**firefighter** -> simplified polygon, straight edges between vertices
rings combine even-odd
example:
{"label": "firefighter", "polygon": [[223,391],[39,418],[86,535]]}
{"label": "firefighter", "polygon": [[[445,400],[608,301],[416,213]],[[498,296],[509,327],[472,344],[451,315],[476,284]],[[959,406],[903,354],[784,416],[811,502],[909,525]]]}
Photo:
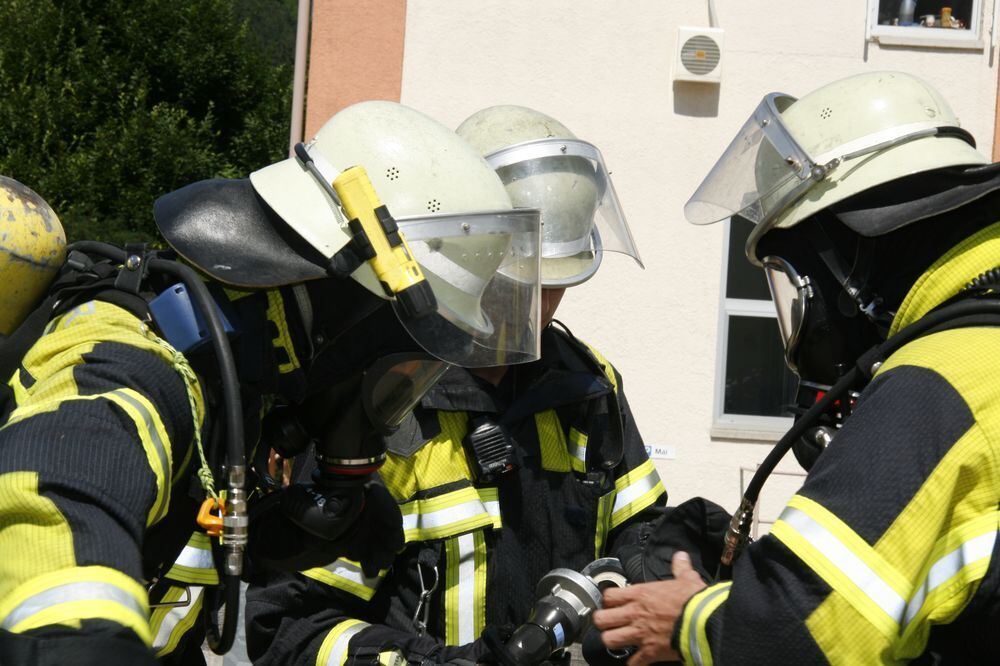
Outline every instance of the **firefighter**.
{"label": "firefighter", "polygon": [[[755,224],[745,249],[749,260],[764,269],[775,303],[787,363],[800,377],[801,406],[810,408],[787,437],[810,473],[767,536],[748,546],[735,562],[731,579],[705,586],[685,557],[674,559],[675,579],[608,593],[595,621],[608,647],[639,646],[631,665],[678,658],[695,664],[788,663],[997,663],[1000,651],[988,637],[1000,621],[1000,538],[1000,420],[997,291],[1000,286],[1000,167],[983,157],[942,96],[923,80],[900,72],[873,72],[833,82],[797,100],[785,94],[768,94],[686,205],[688,220],[700,224],[738,215]],[[738,524],[727,544],[724,564],[739,552],[743,537]],[[749,492],[736,522],[748,522],[753,500]]]}
{"label": "firefighter", "polygon": [[500,175],[515,206],[538,207],[542,212],[542,358],[533,364],[477,369],[453,368],[421,401],[400,431],[388,438],[389,457],[379,476],[402,510],[406,545],[390,568],[365,577],[346,559],[293,576],[270,574],[248,592],[248,653],[258,664],[429,663],[471,663],[491,660],[482,635],[486,626],[509,627],[525,622],[535,600],[535,586],[554,567],[578,569],[636,539],[638,529],[665,502],[666,492],[646,452],[622,388],[622,377],[603,356],[552,319],[565,291],[592,278],[608,250],[640,259],[599,151],[552,118],[525,107],[503,106],[484,109],[466,120],[458,130]]}
{"label": "firefighter", "polygon": [[[455,133],[414,110],[387,101],[352,105],[332,118],[309,144],[296,146],[296,156],[255,172],[247,179],[201,181],[164,196],[153,207],[158,228],[185,264],[138,244],[117,249],[89,242],[72,244],[67,260],[57,217],[38,196],[13,181],[0,179],[0,218],[7,229],[0,252],[4,280],[1,361],[15,356],[7,416],[0,432],[0,664],[97,664],[202,663],[203,618],[213,650],[223,652],[234,634],[239,576],[245,566],[317,566],[346,553],[377,572],[403,544],[399,510],[383,488],[365,482],[385,458],[377,434],[389,432],[450,364],[515,363],[538,356],[538,321],[530,306],[512,301],[510,293],[537,299],[538,211],[514,211],[500,179]],[[318,441],[315,481],[268,494],[268,448],[293,448],[297,440]],[[226,623],[214,622],[219,582],[225,582]],[[40,276],[34,294],[21,281],[28,272]],[[247,515],[243,475],[255,489]],[[209,278],[207,287],[188,264]]]}

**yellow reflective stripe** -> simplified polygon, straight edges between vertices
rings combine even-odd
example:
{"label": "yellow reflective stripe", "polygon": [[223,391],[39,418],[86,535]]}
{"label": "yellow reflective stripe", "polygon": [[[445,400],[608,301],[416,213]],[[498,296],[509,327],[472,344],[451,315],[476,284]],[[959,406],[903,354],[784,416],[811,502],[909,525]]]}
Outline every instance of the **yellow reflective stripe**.
{"label": "yellow reflective stripe", "polygon": [[400,505],[403,521],[404,534],[406,542],[438,539],[489,526],[498,529],[501,525],[498,491],[496,487],[480,488],[467,487],[431,498],[414,500]]}
{"label": "yellow reflective stripe", "polygon": [[665,490],[652,461],[647,460],[616,480],[615,498],[609,527],[613,529],[652,505]]}
{"label": "yellow reflective stripe", "polygon": [[844,597],[854,608],[891,641],[895,640],[911,585],[874,550],[838,518],[815,502],[797,494],[790,502],[770,531],[836,591]]}
{"label": "yellow reflective stripe", "polygon": [[569,451],[571,458],[570,462],[574,471],[581,473],[586,473],[586,456],[588,439],[588,435],[579,431],[572,426],[569,431],[568,439]]}
{"label": "yellow reflective stripe", "polygon": [[[203,588],[199,586],[193,586],[187,589],[191,599],[187,606],[167,608],[157,608],[154,612],[154,618],[160,611],[164,612],[158,626],[153,629],[156,633],[152,644],[157,657],[162,657],[176,650],[182,638],[193,627],[194,623],[198,620],[203,603]],[[173,599],[164,598],[164,601],[178,601],[184,597],[184,588],[172,588],[179,590],[181,594]]]}
{"label": "yellow reflective stripe", "polygon": [[195,531],[189,539],[187,544],[181,552],[165,576],[176,581],[201,585],[216,585],[220,582],[212,553],[210,539],[207,534]]}
{"label": "yellow reflective stripe", "polygon": [[378,663],[381,666],[406,666],[407,661],[402,652],[397,650],[380,652],[378,656]]}
{"label": "yellow reflective stripe", "polygon": [[272,340],[273,347],[284,349],[288,355],[289,361],[279,365],[279,373],[284,374],[299,368],[300,364],[293,345],[285,313],[283,298],[277,288],[266,291],[268,302],[267,317],[275,326],[278,335]]}
{"label": "yellow reflective stripe", "polygon": [[131,629],[149,646],[152,639],[148,619],[148,604],[145,590],[135,581],[123,573],[105,567],[92,566],[67,568],[38,576],[15,588],[0,604],[0,628],[17,634],[43,626],[69,623],[85,619],[100,619],[112,621]]}
{"label": "yellow reflective stripe", "polygon": [[151,402],[139,393],[131,389],[123,388],[102,395],[127,413],[135,425],[151,468],[156,478],[157,490],[156,499],[147,518],[147,527],[158,523],[166,514],[170,502],[172,458],[168,435],[160,417]]}
{"label": "yellow reflective stripe", "polygon": [[158,413],[149,400],[133,389],[122,388],[106,393],[82,396],[60,397],[34,402],[24,407],[17,408],[3,427],[38,414],[55,411],[64,404],[74,401],[94,400],[103,399],[113,403],[126,413],[135,426],[147,458],[149,466],[155,477],[157,489],[156,497],[148,515],[146,523],[147,527],[159,522],[165,515],[169,505],[172,462],[172,454],[167,433]]}
{"label": "yellow reflective stripe", "polygon": [[447,564],[445,598],[445,643],[449,645],[462,645],[473,642],[482,632],[485,625],[486,568],[487,564],[485,540],[482,530],[477,531],[447,540],[445,544]]}
{"label": "yellow reflective stripe", "polygon": [[732,581],[727,581],[706,588],[697,593],[686,603],[682,615],[682,623],[678,638],[678,643],[684,662],[707,666],[713,663],[710,647],[708,643],[706,627],[712,614],[729,596]]}
{"label": "yellow reflective stripe", "polygon": [[[918,637],[929,624],[943,624],[950,620],[950,613],[959,613],[972,593],[972,586],[986,575],[1000,530],[1000,512],[995,512],[965,524],[938,542],[929,560],[930,564],[908,601],[904,618],[902,634],[905,654],[907,645],[918,640],[922,646],[924,641]],[[968,589],[968,594],[964,597],[956,593]]]}
{"label": "yellow reflective stripe", "polygon": [[596,524],[595,543],[595,559],[603,558],[603,550],[608,533],[611,528],[611,516],[616,494],[614,489],[600,498],[598,502],[598,511]]}
{"label": "yellow reflective stripe", "polygon": [[567,449],[567,445],[561,424],[555,410],[551,409],[534,415],[539,443],[542,468],[547,471],[560,472],[568,472],[572,470],[571,457]]}
{"label": "yellow reflective stripe", "polygon": [[341,558],[326,566],[309,569],[300,572],[305,576],[322,583],[339,589],[367,601],[371,600],[375,593],[379,584],[389,570],[383,568],[374,578],[365,575],[359,563],[347,559]]}
{"label": "yellow reflective stripe", "polygon": [[317,655],[316,666],[341,666],[346,663],[350,639],[359,632],[370,625],[360,620],[354,619],[349,619],[334,626],[324,639]]}

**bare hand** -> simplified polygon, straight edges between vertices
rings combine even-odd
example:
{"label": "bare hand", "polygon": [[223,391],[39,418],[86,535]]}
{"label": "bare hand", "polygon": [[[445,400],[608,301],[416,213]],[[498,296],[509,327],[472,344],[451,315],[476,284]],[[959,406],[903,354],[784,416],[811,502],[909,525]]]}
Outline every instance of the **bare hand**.
{"label": "bare hand", "polygon": [[677,660],[680,656],[669,646],[674,627],[687,601],[696,593],[707,586],[692,567],[688,553],[677,552],[670,563],[675,580],[639,584],[623,588],[613,588],[606,591],[603,597],[604,609],[596,612],[593,619],[595,626],[602,631],[602,640],[608,648],[619,649],[636,645],[638,650],[628,661],[628,666],[642,666],[655,662]]}

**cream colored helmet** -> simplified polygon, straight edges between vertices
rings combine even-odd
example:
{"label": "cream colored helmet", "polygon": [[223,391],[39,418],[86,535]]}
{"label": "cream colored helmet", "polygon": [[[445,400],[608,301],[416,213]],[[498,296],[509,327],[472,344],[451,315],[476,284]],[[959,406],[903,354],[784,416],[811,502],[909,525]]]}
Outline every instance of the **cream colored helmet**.
{"label": "cream colored helmet", "polygon": [[[485,161],[452,131],[422,113],[394,102],[372,101],[352,105],[333,116],[295,156],[253,172],[234,195],[232,182],[204,181],[162,198],[154,209],[161,232],[178,252],[217,280],[243,287],[272,287],[346,273],[379,297],[390,298],[404,328],[426,351],[449,363],[472,367],[531,361],[539,356],[539,211],[514,210],[501,181]],[[437,312],[422,316],[409,312],[381,286],[369,264],[337,260],[351,249],[352,232],[331,182],[352,166],[363,166],[378,198],[392,216],[433,291]]]}
{"label": "cream colored helmet", "polygon": [[34,191],[17,181],[0,175],[0,218],[4,231],[0,240],[0,278],[5,286],[0,291],[0,338],[9,336],[37,305],[54,279],[65,258],[66,239],[62,225],[52,208]]}
{"label": "cream colored helmet", "polygon": [[778,93],[767,95],[685,206],[685,217],[694,224],[708,224],[737,214],[756,224],[745,249],[750,260],[759,265],[756,243],[770,229],[792,227],[817,212],[872,187],[913,174],[953,166],[987,164],[988,159],[976,151],[973,137],[961,127],[951,107],[933,87],[915,76],[899,72],[872,72],[845,78],[818,89],[800,99]]}
{"label": "cream colored helmet", "polygon": [[505,105],[486,108],[472,115],[457,128],[457,134],[470,143],[493,166],[504,183],[514,206],[536,208],[542,210],[542,286],[554,288],[571,286],[584,282],[594,274],[601,263],[604,251],[618,251],[633,257],[642,266],[638,253],[600,152],[594,145],[579,140],[564,125],[547,115],[525,107]]}

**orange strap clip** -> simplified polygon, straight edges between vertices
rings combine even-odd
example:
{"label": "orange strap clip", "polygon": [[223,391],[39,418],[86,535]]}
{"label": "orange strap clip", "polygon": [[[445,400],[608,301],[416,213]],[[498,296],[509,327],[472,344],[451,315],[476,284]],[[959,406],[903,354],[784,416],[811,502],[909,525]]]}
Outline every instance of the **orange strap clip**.
{"label": "orange strap clip", "polygon": [[[196,521],[201,528],[211,537],[218,537],[222,535],[223,529],[223,521],[222,517],[225,512],[225,507],[220,501],[213,498],[206,498],[202,504],[199,510]],[[218,514],[213,513],[216,510]]]}

